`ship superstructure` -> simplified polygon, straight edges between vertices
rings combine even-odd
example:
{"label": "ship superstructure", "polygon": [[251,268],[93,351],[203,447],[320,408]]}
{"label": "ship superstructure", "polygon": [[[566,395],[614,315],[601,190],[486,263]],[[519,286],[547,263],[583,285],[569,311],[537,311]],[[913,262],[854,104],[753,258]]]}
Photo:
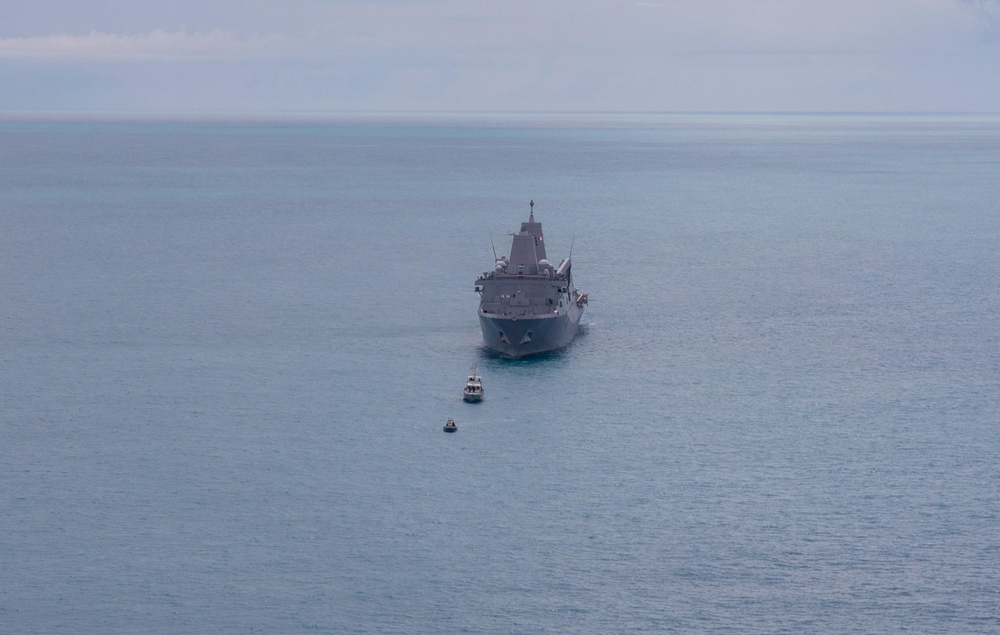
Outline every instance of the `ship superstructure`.
{"label": "ship superstructure", "polygon": [[496,260],[493,271],[486,272],[476,280],[475,289],[480,293],[479,318],[484,340],[488,347],[507,357],[516,358],[557,349],[567,345],[575,336],[588,296],[576,290],[573,283],[571,257],[566,257],[556,267],[547,260],[541,223],[536,222],[533,216],[533,201],[531,201],[529,219],[521,224],[520,231],[513,236],[509,257],[504,256]]}

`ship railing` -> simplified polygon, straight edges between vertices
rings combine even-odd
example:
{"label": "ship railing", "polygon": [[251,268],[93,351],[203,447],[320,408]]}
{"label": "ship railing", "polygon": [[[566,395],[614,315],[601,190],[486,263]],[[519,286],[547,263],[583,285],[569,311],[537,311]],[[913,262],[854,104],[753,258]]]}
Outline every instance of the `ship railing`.
{"label": "ship railing", "polygon": [[554,306],[539,306],[517,307],[510,307],[493,304],[483,304],[480,309],[486,314],[501,317],[514,317],[543,316],[557,314],[559,310]]}
{"label": "ship railing", "polygon": [[477,282],[492,280],[502,281],[507,280],[545,281],[558,280],[565,280],[568,278],[563,274],[557,274],[550,278],[543,274],[512,274],[510,273],[498,274],[492,273],[477,278]]}

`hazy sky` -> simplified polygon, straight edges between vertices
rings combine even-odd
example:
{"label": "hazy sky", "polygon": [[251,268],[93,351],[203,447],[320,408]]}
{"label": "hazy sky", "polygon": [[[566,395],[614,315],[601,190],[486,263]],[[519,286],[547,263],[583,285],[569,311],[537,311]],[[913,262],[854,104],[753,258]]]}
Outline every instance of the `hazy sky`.
{"label": "hazy sky", "polygon": [[487,1],[429,0],[0,0],[0,111],[222,112],[375,110],[386,111],[1000,111],[1000,0],[491,0]]}

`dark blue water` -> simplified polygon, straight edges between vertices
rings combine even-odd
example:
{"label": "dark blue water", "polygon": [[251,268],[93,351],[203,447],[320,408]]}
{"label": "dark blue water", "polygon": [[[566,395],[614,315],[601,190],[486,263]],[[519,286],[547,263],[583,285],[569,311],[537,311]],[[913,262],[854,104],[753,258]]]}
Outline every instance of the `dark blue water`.
{"label": "dark blue water", "polygon": [[[999,632],[1000,608],[1000,118],[877,116],[688,116],[425,118],[312,122],[0,122],[0,631],[13,633],[604,633]],[[577,284],[591,295],[582,333],[569,349],[547,357],[510,363],[482,350],[472,281],[492,263],[490,233],[503,251],[532,199],[553,259],[572,251]],[[476,406],[460,401],[465,374],[474,362],[482,369],[488,400]],[[461,426],[454,436],[440,432],[449,415]]]}

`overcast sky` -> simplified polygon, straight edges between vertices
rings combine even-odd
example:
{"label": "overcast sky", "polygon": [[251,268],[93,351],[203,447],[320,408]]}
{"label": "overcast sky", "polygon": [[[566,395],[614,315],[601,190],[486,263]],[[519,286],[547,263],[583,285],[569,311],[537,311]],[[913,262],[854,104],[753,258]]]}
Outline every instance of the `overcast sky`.
{"label": "overcast sky", "polygon": [[93,0],[0,0],[0,111],[71,111],[189,113],[288,111],[1000,111],[1000,0],[367,0]]}

